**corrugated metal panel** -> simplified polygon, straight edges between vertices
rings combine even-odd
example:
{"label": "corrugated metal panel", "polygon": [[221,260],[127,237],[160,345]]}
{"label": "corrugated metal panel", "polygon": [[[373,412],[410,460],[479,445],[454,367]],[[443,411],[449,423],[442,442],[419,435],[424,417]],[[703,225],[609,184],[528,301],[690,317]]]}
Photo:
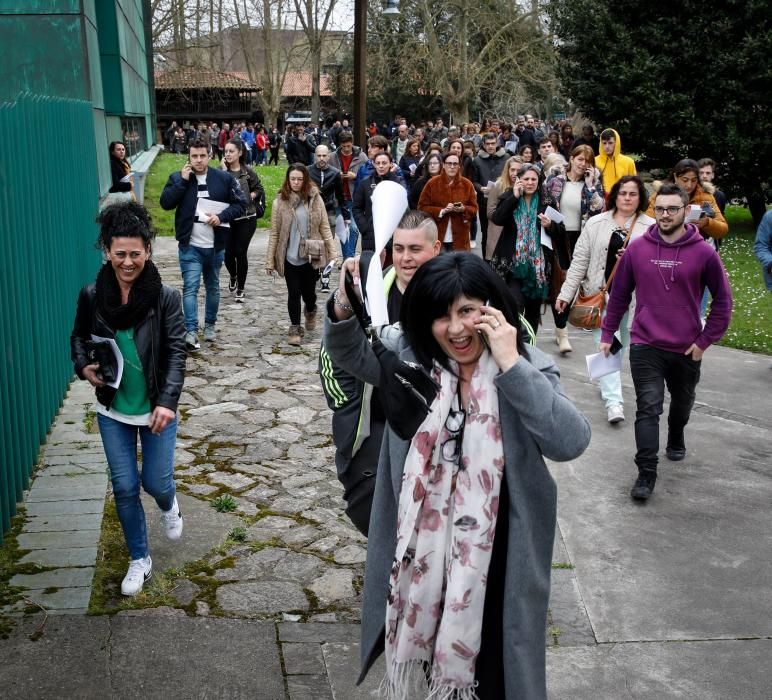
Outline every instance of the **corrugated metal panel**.
{"label": "corrugated metal panel", "polygon": [[98,208],[98,190],[92,108],[88,101],[26,95],[0,106],[0,133],[19,134],[28,132],[30,124],[56,124],[58,133],[77,134],[77,139],[61,139],[54,152],[47,139],[6,139],[0,161],[0,321],[0,533],[6,530],[27,485],[40,448],[73,375],[69,355],[69,337],[79,288],[94,279],[100,256],[94,246],[97,230],[94,221]]}

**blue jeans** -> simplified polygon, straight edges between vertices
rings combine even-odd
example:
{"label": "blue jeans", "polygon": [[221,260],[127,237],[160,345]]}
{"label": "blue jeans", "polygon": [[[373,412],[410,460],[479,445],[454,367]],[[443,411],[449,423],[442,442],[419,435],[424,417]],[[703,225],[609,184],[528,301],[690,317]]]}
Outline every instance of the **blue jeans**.
{"label": "blue jeans", "polygon": [[696,387],[700,378],[701,361],[694,361],[691,356],[663,350],[643,344],[631,344],[630,349],[630,367],[636,394],[637,406],[635,426],[636,451],[635,462],[640,470],[656,471],[658,463],[659,439],[659,418],[663,411],[665,387],[669,390],[671,399],[668,417],[668,445],[675,447],[684,447],[684,430],[689,420],[696,394]]}
{"label": "blue jeans", "polygon": [[[158,435],[152,434],[149,427],[131,426],[98,413],[97,417],[103,445],[109,468],[118,517],[120,521],[131,559],[147,557],[149,552],[145,515],[140,498],[140,482],[146,493],[153,497],[161,510],[167,511],[172,508],[176,491],[173,477],[177,422],[176,418]],[[141,442],[142,458],[142,472],[138,472],[137,451],[137,434]]]}
{"label": "blue jeans", "polygon": [[352,200],[346,200],[343,205],[343,215],[345,219],[349,220],[349,235],[345,244],[341,244],[342,255],[344,259],[350,258],[356,256],[356,246],[359,234],[353,215],[352,210],[353,204]]}
{"label": "blue jeans", "polygon": [[216,251],[212,248],[199,248],[195,246],[179,246],[179,259],[183,282],[183,310],[185,319],[186,331],[191,332],[197,332],[199,326],[198,319],[198,295],[202,274],[204,279],[205,291],[205,324],[212,325],[216,323],[220,299],[219,276],[224,257],[224,250]]}

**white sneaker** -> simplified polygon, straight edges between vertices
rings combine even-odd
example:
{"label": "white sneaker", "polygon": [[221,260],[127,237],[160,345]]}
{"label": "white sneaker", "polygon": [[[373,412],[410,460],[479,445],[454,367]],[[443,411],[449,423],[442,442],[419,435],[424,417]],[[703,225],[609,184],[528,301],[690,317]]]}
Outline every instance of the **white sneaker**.
{"label": "white sneaker", "polygon": [[122,582],[121,587],[122,594],[126,596],[132,596],[138,594],[142,589],[145,582],[151,578],[152,574],[152,561],[150,556],[130,561],[129,567],[127,573]]}
{"label": "white sneaker", "polygon": [[167,539],[174,541],[180,540],[183,528],[183,521],[176,496],[175,496],[172,508],[168,511],[161,511],[161,523],[164,528]]}
{"label": "white sneaker", "polygon": [[607,415],[607,419],[610,424],[615,424],[624,421],[625,419],[623,407],[621,404],[616,404],[608,408]]}
{"label": "white sneaker", "polygon": [[473,249],[475,249],[477,245],[476,241],[475,240],[471,240],[470,243],[470,247]]}

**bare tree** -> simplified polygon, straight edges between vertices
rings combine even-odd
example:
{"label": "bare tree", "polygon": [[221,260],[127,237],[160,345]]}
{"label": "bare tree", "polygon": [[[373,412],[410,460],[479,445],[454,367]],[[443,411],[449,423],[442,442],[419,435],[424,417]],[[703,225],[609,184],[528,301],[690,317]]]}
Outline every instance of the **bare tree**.
{"label": "bare tree", "polygon": [[322,54],[326,36],[332,14],[336,4],[336,0],[293,0],[295,9],[307,40],[310,64],[311,82],[311,119],[314,124],[318,121],[321,106],[320,93]]}
{"label": "bare tree", "polygon": [[[275,124],[280,110],[282,90],[293,55],[300,48],[292,42],[283,41],[285,30],[297,28],[297,16],[290,9],[288,0],[255,0],[248,4],[246,0],[242,0],[240,7],[239,0],[233,0],[236,23],[239,31],[239,39],[250,81],[259,82],[261,89],[257,99],[267,124]],[[252,40],[254,27],[258,27],[261,46],[257,49]],[[256,60],[256,49],[263,55],[259,69]]]}

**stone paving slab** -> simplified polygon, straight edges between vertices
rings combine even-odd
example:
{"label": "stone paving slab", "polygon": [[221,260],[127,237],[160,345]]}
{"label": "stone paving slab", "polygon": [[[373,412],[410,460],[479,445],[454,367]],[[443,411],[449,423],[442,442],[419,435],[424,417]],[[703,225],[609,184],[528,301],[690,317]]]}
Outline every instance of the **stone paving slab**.
{"label": "stone paving slab", "polygon": [[85,531],[92,530],[99,531],[101,527],[102,517],[102,513],[90,513],[86,514],[71,514],[41,515],[28,517],[23,530],[28,533],[43,532],[52,532],[56,533],[68,531]]}
{"label": "stone paving slab", "polygon": [[547,651],[548,696],[555,700],[597,700],[602,697],[617,700],[660,700],[666,698],[681,698],[687,700],[769,700],[772,689],[769,667],[772,656],[772,640],[754,640],[605,644],[592,647],[554,648]]}
{"label": "stone paving slab", "polygon": [[28,550],[38,550],[60,548],[80,548],[95,545],[99,537],[99,532],[92,530],[79,530],[77,531],[49,532],[33,532],[20,534],[17,539],[20,548]]}
{"label": "stone paving slab", "polygon": [[35,516],[76,515],[99,514],[101,519],[104,508],[104,493],[101,496],[90,499],[82,499],[51,501],[41,501],[25,502],[27,516]]}
{"label": "stone paving slab", "polygon": [[91,584],[90,580],[88,585],[77,587],[64,587],[57,590],[48,591],[43,589],[39,590],[26,590],[24,596],[47,609],[50,613],[55,613],[60,610],[71,610],[86,613],[91,595]]}
{"label": "stone paving slab", "polygon": [[63,548],[55,548],[32,551],[26,554],[20,559],[20,563],[32,563],[47,567],[70,567],[93,566],[96,561],[97,553],[97,545],[89,547]]}
{"label": "stone paving slab", "polygon": [[94,572],[93,567],[80,567],[78,568],[62,568],[35,574],[18,574],[11,578],[10,585],[23,587],[32,590],[41,590],[54,587],[58,588],[75,587],[90,587]]}
{"label": "stone paving slab", "polygon": [[107,477],[103,474],[95,474],[93,483],[87,487],[81,488],[40,488],[31,490],[26,500],[27,503],[34,503],[42,501],[85,500],[92,500],[100,497],[104,497],[107,484]]}
{"label": "stone paving slab", "polygon": [[385,674],[385,663],[383,654],[378,658],[371,668],[367,676],[359,687],[355,685],[360,671],[360,644],[350,641],[345,643],[326,643],[322,645],[322,650],[329,680],[335,700],[363,700],[367,698],[377,698],[380,684]]}

